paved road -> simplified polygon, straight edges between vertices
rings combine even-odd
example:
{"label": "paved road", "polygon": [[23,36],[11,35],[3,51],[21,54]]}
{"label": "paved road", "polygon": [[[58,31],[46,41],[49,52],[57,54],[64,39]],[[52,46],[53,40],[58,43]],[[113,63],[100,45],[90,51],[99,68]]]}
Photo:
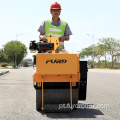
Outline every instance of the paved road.
{"label": "paved road", "polygon": [[33,69],[28,67],[29,68],[22,68],[14,70],[11,69],[9,73],[0,77],[0,120],[37,120],[60,119],[71,120],[69,119],[82,120],[86,119],[93,120],[91,119],[98,120],[120,120],[120,71],[108,70],[89,70],[88,75],[88,83],[87,96],[87,100],[85,101],[79,101],[79,105],[83,105],[81,106],[87,108],[80,108],[76,110],[74,110],[70,113],[49,113],[45,114],[41,112],[36,111],[35,106],[35,99],[36,101],[35,95],[35,91],[32,85],[32,77]]}

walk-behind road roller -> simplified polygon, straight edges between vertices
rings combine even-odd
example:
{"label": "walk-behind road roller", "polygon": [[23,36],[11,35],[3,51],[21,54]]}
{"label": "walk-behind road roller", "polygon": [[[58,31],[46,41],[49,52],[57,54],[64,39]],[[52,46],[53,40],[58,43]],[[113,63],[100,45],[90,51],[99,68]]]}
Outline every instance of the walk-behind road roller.
{"label": "walk-behind road roller", "polygon": [[77,54],[71,54],[67,52],[62,52],[56,53],[57,48],[58,50],[59,45],[59,41],[58,37],[49,37],[47,42],[43,42],[41,41],[37,43],[35,41],[31,41],[29,49],[32,51],[37,49],[38,53],[34,57],[34,66],[36,66],[36,68],[33,75],[33,85],[36,91],[36,110],[42,110],[45,112],[69,112],[73,109],[77,109],[78,101],[81,100],[86,100],[87,80],[87,61],[80,61],[79,55],[78,57]]}

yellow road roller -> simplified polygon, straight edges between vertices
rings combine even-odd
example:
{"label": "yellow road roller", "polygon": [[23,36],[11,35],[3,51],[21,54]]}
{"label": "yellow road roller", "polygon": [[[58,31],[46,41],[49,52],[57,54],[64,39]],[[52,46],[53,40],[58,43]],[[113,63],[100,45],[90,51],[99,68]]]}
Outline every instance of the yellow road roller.
{"label": "yellow road roller", "polygon": [[79,55],[78,57],[77,54],[65,52],[62,52],[56,53],[56,51],[59,47],[59,38],[57,37],[48,37],[48,41],[46,42],[41,41],[37,43],[34,40],[30,42],[30,46],[29,48],[31,52],[35,51],[39,51],[38,52],[34,57],[34,61],[33,63],[35,67],[36,65],[35,70],[33,76],[33,87],[35,88],[36,92],[36,110],[41,110],[45,112],[69,112],[77,108],[78,102],[80,100],[86,100],[87,82],[87,61],[80,61]]}

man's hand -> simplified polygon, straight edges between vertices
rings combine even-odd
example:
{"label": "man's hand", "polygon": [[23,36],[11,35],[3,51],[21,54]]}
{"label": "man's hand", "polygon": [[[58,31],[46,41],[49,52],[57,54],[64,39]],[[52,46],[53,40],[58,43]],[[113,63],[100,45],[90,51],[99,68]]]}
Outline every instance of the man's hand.
{"label": "man's hand", "polygon": [[58,39],[62,42],[64,42],[66,38],[67,37],[63,36]]}
{"label": "man's hand", "polygon": [[42,39],[44,41],[48,41],[47,37],[43,36],[45,35],[40,35],[40,39]]}
{"label": "man's hand", "polygon": [[47,41],[49,40],[45,37],[43,37],[42,39],[43,41]]}
{"label": "man's hand", "polygon": [[69,40],[69,36],[63,36],[58,39],[62,42],[64,42],[65,40]]}

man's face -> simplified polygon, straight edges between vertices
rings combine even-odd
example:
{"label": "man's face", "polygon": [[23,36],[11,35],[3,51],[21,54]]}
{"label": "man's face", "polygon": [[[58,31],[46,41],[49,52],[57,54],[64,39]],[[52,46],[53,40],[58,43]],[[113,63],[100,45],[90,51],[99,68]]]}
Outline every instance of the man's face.
{"label": "man's face", "polygon": [[51,13],[53,17],[58,17],[60,14],[61,10],[57,9],[53,9],[52,8]]}

